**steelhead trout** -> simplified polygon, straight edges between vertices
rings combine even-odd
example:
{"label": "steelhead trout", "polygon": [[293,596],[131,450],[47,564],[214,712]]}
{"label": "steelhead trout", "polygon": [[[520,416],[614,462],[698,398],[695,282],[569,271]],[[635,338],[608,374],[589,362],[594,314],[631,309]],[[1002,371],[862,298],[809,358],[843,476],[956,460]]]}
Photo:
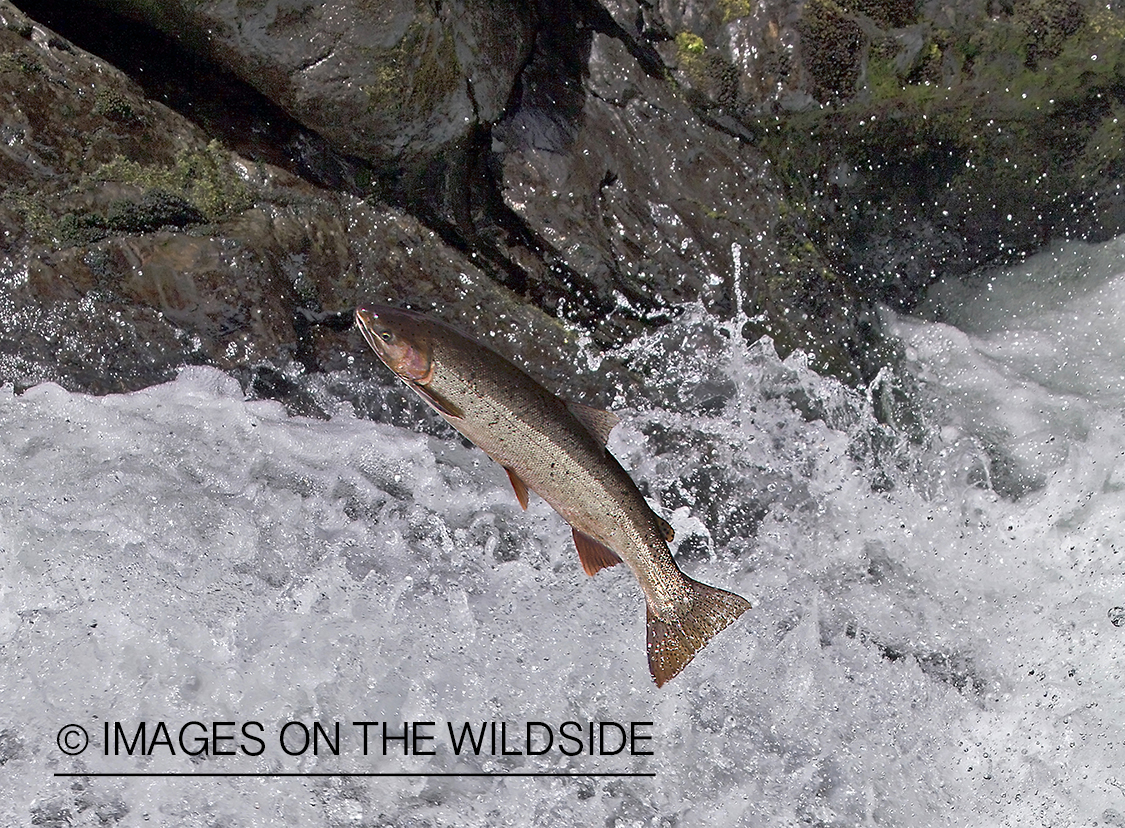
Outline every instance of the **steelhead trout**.
{"label": "steelhead trout", "polygon": [[751,606],[741,596],[691,580],[678,569],[666,543],[674,536],[671,527],[651,509],[631,478],[604,446],[618,418],[610,412],[563,401],[511,362],[448,326],[414,312],[383,306],[356,309],[356,325],[381,360],[452,426],[505,468],[521,506],[526,509],[529,489],[542,497],[570,524],[582,567],[590,575],[624,561],[635,574],[646,599],[649,670],[659,687],[678,674],[710,640]]}

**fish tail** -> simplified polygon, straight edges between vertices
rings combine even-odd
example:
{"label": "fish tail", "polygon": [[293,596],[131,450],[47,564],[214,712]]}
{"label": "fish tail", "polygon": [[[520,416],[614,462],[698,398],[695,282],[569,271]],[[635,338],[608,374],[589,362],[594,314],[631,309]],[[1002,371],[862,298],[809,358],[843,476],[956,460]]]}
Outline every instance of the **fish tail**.
{"label": "fish tail", "polygon": [[736,594],[695,581],[685,577],[693,598],[691,607],[679,621],[665,621],[656,616],[646,601],[647,644],[650,672],[658,687],[677,675],[714,636],[733,622],[752,605]]}

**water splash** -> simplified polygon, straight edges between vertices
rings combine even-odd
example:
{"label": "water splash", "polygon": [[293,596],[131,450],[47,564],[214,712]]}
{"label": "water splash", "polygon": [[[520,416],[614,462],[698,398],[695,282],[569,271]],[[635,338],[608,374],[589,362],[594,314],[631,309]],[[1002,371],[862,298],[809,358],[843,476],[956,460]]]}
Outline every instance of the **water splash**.
{"label": "water splash", "polygon": [[[1116,781],[1123,763],[1122,644],[1112,614],[1125,593],[1121,567],[1125,426],[1111,376],[1125,332],[1107,308],[1118,299],[1115,277],[1055,304],[1047,317],[1003,315],[1004,327],[892,318],[924,393],[923,440],[907,440],[874,418],[872,395],[816,375],[799,354],[781,361],[769,341],[744,342],[739,321],[715,321],[698,306],[615,354],[647,380],[654,404],[625,414],[609,445],[677,528],[677,557],[689,575],[744,593],[756,605],[662,692],[647,680],[640,596],[627,572],[582,576],[563,522],[540,500],[521,512],[502,471],[446,433],[364,421],[342,406],[328,422],[289,417],[275,404],[245,401],[236,383],[216,371],[189,368],[174,382],[133,394],[93,398],[45,384],[20,395],[0,390],[5,437],[0,443],[0,755],[8,783],[0,801],[2,822],[44,824],[55,813],[104,824],[141,824],[150,815],[235,824],[557,824],[740,825],[1034,825],[1091,823],[1122,807]],[[106,757],[65,758],[52,739],[64,722],[256,718],[273,729],[291,719],[358,719],[374,720],[653,721],[654,757],[398,756],[285,757],[275,751],[239,766],[267,770],[644,770],[656,779],[594,780],[492,779],[90,780],[74,786],[51,771],[96,768]],[[1050,329],[1075,354],[1076,340],[1104,343],[1097,362],[1033,373],[1026,336]],[[224,769],[220,756],[200,762],[160,755],[113,758],[115,770]]]}

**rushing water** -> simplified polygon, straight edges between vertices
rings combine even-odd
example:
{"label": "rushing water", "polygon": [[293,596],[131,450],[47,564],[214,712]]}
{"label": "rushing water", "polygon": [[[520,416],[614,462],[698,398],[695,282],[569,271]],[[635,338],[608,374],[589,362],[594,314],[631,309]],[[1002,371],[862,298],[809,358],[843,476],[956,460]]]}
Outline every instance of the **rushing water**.
{"label": "rushing water", "polygon": [[[917,318],[888,318],[905,347],[909,378],[882,377],[864,394],[814,374],[798,355],[779,361],[769,342],[741,343],[728,326],[692,312],[621,354],[651,385],[652,409],[625,411],[609,445],[676,528],[680,565],[695,578],[741,592],[755,606],[661,691],[647,678],[641,596],[625,567],[583,576],[564,523],[539,499],[522,513],[501,470],[461,441],[356,418],[345,404],[327,422],[288,417],[275,403],[245,401],[236,382],[213,370],[186,369],[175,382],[132,394],[93,398],[48,385],[0,396],[0,817],[3,825],[307,825],[311,826],[640,825],[1125,825],[1125,576],[1125,241],[1094,247],[1071,245],[971,284],[938,286]],[[528,722],[555,741],[542,755],[503,755],[504,744],[455,753],[448,728],[504,722],[509,750],[524,749]],[[638,754],[590,755],[587,722],[636,727]],[[420,743],[381,742],[381,725],[370,725],[365,755],[358,721],[422,724]],[[656,776],[314,776],[310,773],[642,773]],[[301,751],[301,729],[341,724],[338,753]],[[68,757],[55,741],[66,724],[82,725],[91,739],[83,754]],[[54,776],[58,773],[156,774],[300,772],[292,777]],[[115,733],[147,730],[130,754]],[[565,721],[581,723],[568,742],[558,737]]]}

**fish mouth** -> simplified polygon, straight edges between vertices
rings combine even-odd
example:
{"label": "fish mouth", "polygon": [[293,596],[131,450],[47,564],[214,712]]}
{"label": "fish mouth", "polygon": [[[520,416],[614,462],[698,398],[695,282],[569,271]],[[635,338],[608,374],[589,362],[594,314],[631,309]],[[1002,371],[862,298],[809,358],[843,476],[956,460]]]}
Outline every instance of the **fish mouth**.
{"label": "fish mouth", "polygon": [[377,314],[365,308],[356,308],[354,315],[356,324],[367,343],[382,359],[384,355],[383,343],[377,332],[378,318]]}

